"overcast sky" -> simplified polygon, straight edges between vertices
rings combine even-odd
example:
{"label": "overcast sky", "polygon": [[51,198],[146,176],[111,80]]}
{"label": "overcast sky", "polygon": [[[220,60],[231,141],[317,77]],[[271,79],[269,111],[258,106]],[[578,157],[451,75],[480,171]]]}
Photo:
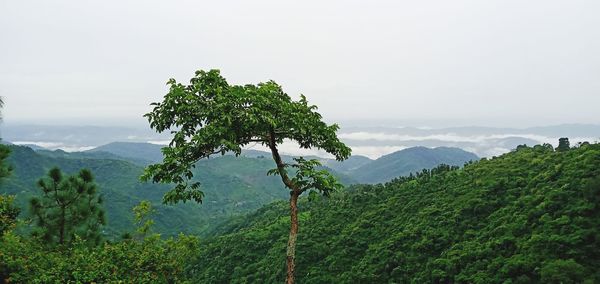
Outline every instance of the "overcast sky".
{"label": "overcast sky", "polygon": [[48,1],[0,0],[0,93],[6,103],[3,115],[6,122],[90,124],[105,125],[140,123],[151,102],[160,100],[166,91],[165,82],[171,77],[187,82],[196,69],[218,68],[231,83],[255,83],[272,79],[281,84],[290,95],[305,94],[312,103],[317,104],[326,119],[348,125],[367,122],[404,125],[453,125],[525,126],[567,123],[600,123],[600,1],[480,1],[246,1]]}

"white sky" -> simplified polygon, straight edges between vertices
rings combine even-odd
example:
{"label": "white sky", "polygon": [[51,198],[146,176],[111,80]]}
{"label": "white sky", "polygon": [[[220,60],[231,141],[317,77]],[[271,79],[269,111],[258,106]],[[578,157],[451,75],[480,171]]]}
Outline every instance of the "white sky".
{"label": "white sky", "polygon": [[600,1],[505,1],[282,1],[87,1],[83,0],[63,1],[0,0],[0,94],[7,103],[2,113],[6,122],[93,124],[115,125],[144,122],[140,117],[149,110],[148,103],[160,100],[166,91],[165,83],[170,76],[186,83],[196,69],[218,68],[231,83],[255,83],[272,79],[281,84],[290,95],[305,94],[311,103],[317,104],[327,120],[345,122],[374,121],[421,125],[438,124],[525,126],[565,123],[600,123]]}

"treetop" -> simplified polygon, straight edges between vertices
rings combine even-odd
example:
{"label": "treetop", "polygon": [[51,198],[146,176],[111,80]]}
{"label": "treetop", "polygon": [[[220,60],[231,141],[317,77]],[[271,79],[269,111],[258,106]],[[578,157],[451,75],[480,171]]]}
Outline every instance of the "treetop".
{"label": "treetop", "polygon": [[188,187],[194,190],[199,187],[199,183],[190,181],[193,175],[191,171],[197,161],[212,155],[230,152],[240,155],[243,147],[251,143],[257,143],[270,148],[289,140],[297,143],[302,149],[317,148],[334,155],[337,160],[344,160],[350,156],[352,150],[337,138],[336,132],[340,127],[336,124],[329,125],[322,121],[322,117],[317,111],[317,107],[309,104],[305,96],[301,95],[299,100],[293,100],[274,80],[256,84],[230,85],[220,74],[220,70],[200,71],[196,72],[189,84],[182,84],[171,78],[167,83],[169,90],[162,102],[152,103],[153,110],[145,115],[153,129],[159,132],[171,131],[173,138],[168,146],[162,149],[164,157],[163,163],[149,166],[141,179],[155,182],[176,183],[175,190],[165,196],[165,201],[190,200],[201,202],[202,193],[198,191],[187,191]]}

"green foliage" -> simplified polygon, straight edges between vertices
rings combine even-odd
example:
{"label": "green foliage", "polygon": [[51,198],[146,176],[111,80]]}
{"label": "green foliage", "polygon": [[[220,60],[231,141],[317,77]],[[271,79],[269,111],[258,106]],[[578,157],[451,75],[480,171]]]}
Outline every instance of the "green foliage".
{"label": "green foliage", "polygon": [[33,235],[39,236],[48,244],[70,245],[77,236],[87,243],[94,245],[100,243],[102,227],[106,222],[102,205],[102,198],[99,194],[91,171],[83,169],[75,176],[64,176],[59,168],[52,168],[48,173],[47,177],[40,179],[37,184],[42,192],[41,196],[30,199],[31,212],[37,227]]}
{"label": "green foliage", "polygon": [[[16,219],[21,210],[14,205],[14,196],[0,194],[0,236],[2,236],[4,232],[13,229],[16,223]],[[7,177],[11,174],[12,168],[7,165],[6,161],[10,153],[10,148],[5,145],[0,145],[0,179]],[[3,104],[1,97],[0,96],[0,108]]]}
{"label": "green foliage", "polygon": [[[401,177],[384,185],[357,186],[334,194],[328,199],[300,202],[300,219],[304,229],[299,231],[298,248],[303,253],[297,256],[297,282],[302,283],[579,283],[600,283],[600,157],[600,144],[587,144],[564,152],[556,151],[550,146],[521,147],[516,151],[494,158],[471,163],[462,168],[442,166],[407,177]],[[197,283],[268,283],[280,281],[285,272],[284,262],[285,242],[289,220],[283,216],[288,209],[283,201],[266,206],[245,218],[235,218],[218,230],[218,235],[204,242],[194,270]]]}
{"label": "green foliage", "polygon": [[582,283],[585,278],[586,271],[585,267],[579,264],[573,259],[556,259],[558,260],[547,261],[541,269],[540,273],[541,275],[541,281],[544,283]]}
{"label": "green foliage", "polygon": [[[229,85],[216,69],[207,72],[198,70],[187,86],[172,79],[167,83],[170,88],[162,103],[153,103],[154,110],[146,115],[152,128],[159,132],[176,129],[172,132],[174,136],[169,146],[162,149],[164,158],[162,163],[149,166],[142,178],[153,182],[174,183],[175,187],[164,196],[164,202],[169,203],[191,200],[202,203],[204,195],[199,189],[199,182],[192,180],[193,174],[192,169],[198,160],[217,154],[232,152],[239,156],[243,147],[251,143],[259,143],[273,149],[287,139],[297,142],[301,148],[319,148],[331,153],[340,161],[350,156],[350,149],[337,139],[336,132],[339,127],[322,122],[320,114],[316,112],[316,106],[309,105],[304,95],[299,101],[294,101],[273,81],[252,85]],[[279,173],[283,174],[284,169],[278,166]]]}
{"label": "green foliage", "polygon": [[[189,265],[194,262],[200,244],[196,237],[181,235],[163,240],[156,234],[147,236],[138,240],[133,239],[112,243],[107,243],[94,247],[89,247],[85,241],[78,237],[74,239],[71,246],[66,249],[59,249],[45,246],[36,238],[27,239],[10,232],[0,237],[0,280],[11,283],[190,283]],[[134,210],[134,214],[142,220],[150,221],[147,215],[152,211],[148,203],[143,203]],[[137,230],[139,231],[146,226],[147,222],[143,222]]]}
{"label": "green foliage", "polygon": [[[278,151],[278,146],[286,140],[294,141],[302,148],[308,149],[313,148],[321,149],[335,156],[337,161],[347,160],[352,150],[338,139],[336,133],[338,126],[324,123],[320,114],[316,112],[317,107],[309,104],[302,94],[299,101],[294,101],[273,81],[251,85],[236,85],[230,86],[217,70],[208,71],[197,71],[195,77],[191,79],[189,85],[180,84],[173,79],[169,80],[170,91],[161,103],[153,103],[154,110],[146,115],[152,128],[159,132],[175,129],[170,132],[174,135],[169,146],[162,149],[164,157],[162,163],[148,166],[141,179],[164,183],[175,183],[175,187],[164,195],[163,203],[174,203],[191,200],[201,203],[205,194],[199,190],[200,183],[192,181],[194,175],[192,171],[198,161],[216,154],[224,155],[230,151],[239,157],[243,147],[251,143],[258,143],[269,148],[277,168],[268,172],[280,176],[284,185],[290,190],[290,208],[291,224],[287,255],[287,283],[293,283],[296,239],[298,224],[296,203],[299,196],[307,190],[314,189],[327,195],[332,191],[342,187],[328,171],[315,169],[321,164],[316,160],[294,159],[296,163],[291,165],[284,163]],[[287,167],[295,168],[295,175],[290,179]]]}
{"label": "green foliage", "polygon": [[138,227],[135,232],[142,236],[144,236],[149,233],[151,228],[154,224],[153,220],[148,217],[155,212],[150,202],[145,200],[133,208],[134,215],[134,219]]}
{"label": "green foliage", "polygon": [[12,230],[15,226],[17,217],[20,213],[20,209],[14,206],[14,196],[0,194],[0,237],[4,232]]}
{"label": "green foliage", "polygon": [[[334,191],[342,189],[343,185],[332,175],[327,170],[323,169],[319,170],[318,168],[321,167],[321,162],[315,159],[306,160],[302,157],[292,159],[297,163],[289,164],[284,164],[283,168],[291,167],[295,174],[291,179],[291,183],[297,186],[300,190],[302,192],[312,189],[314,189],[321,193],[325,196],[329,196]],[[281,173],[280,168],[275,168],[268,171],[266,175],[280,175]],[[315,191],[311,191],[313,194]]]}
{"label": "green foliage", "polygon": [[188,278],[187,265],[193,258],[199,244],[197,238],[189,236],[183,236],[162,240],[156,236],[149,237],[141,241],[128,240],[115,243],[107,243],[95,248],[89,248],[85,243],[78,240],[74,241],[73,247],[65,251],[48,250],[36,242],[10,234],[4,236],[0,244],[0,279],[8,280],[12,283],[189,283]]}
{"label": "green foliage", "polygon": [[0,178],[4,178],[9,176],[11,174],[12,168],[11,166],[7,165],[6,161],[9,156],[10,152],[10,148],[6,145],[4,145],[0,144]]}

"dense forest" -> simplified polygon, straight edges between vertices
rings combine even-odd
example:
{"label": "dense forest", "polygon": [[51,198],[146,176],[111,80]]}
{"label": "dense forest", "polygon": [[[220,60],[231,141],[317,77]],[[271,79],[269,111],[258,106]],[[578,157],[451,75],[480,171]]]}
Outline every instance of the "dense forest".
{"label": "dense forest", "polygon": [[[534,282],[557,283],[600,282],[600,144],[586,145],[566,151],[554,151],[551,146],[520,147],[514,152],[499,157],[470,164],[461,169],[443,166],[407,177],[400,177],[386,184],[357,186],[346,192],[321,200],[302,203],[302,223],[306,229],[300,232],[297,280],[301,283],[406,283],[449,283],[529,283]],[[243,219],[232,220],[219,235],[203,243],[198,260],[194,267],[195,280],[208,283],[276,282],[284,273],[282,254],[287,224],[285,203],[274,203]]]}
{"label": "dense forest", "polygon": [[[553,149],[551,145],[523,146],[503,156],[468,163],[462,168],[444,165],[409,176],[398,177],[385,184],[352,186],[329,197],[302,197],[299,204],[301,228],[299,232],[296,276],[298,283],[402,283],[406,282],[467,283],[594,283],[600,280],[600,144],[583,144],[574,147]],[[28,237],[15,234],[3,215],[3,235],[0,244],[0,276],[13,282],[107,282],[121,280],[127,282],[264,283],[280,282],[285,274],[285,246],[289,221],[287,204],[282,201],[267,205],[250,214],[232,218],[204,239],[185,235],[166,239],[152,233],[151,212],[132,214],[137,227],[127,239],[93,246],[77,241],[68,250],[46,246]],[[11,212],[10,200],[3,196],[1,213]]]}

